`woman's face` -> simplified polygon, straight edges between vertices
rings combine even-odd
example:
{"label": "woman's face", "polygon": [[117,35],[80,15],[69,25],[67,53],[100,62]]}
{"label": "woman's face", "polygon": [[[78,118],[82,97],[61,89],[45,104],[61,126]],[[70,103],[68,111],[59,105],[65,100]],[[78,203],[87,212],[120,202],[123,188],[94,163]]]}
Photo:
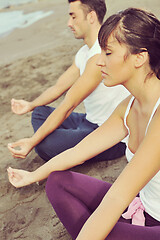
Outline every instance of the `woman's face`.
{"label": "woman's face", "polygon": [[129,80],[132,76],[134,69],[134,55],[129,54],[127,58],[125,60],[125,57],[128,51],[126,46],[123,44],[121,44],[111,35],[108,40],[107,45],[105,50],[102,50],[100,57],[97,63],[97,65],[101,67],[102,76],[104,85],[109,86],[113,86],[121,84],[125,86],[125,82]]}

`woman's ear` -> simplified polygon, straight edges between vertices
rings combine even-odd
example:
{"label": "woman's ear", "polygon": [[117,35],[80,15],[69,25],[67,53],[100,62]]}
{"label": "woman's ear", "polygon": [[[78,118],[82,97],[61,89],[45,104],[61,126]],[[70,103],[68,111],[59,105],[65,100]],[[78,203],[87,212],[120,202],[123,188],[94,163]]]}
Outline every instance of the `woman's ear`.
{"label": "woman's ear", "polygon": [[140,52],[141,53],[136,54],[135,65],[136,68],[138,68],[145,64],[148,60],[148,51],[145,49]]}

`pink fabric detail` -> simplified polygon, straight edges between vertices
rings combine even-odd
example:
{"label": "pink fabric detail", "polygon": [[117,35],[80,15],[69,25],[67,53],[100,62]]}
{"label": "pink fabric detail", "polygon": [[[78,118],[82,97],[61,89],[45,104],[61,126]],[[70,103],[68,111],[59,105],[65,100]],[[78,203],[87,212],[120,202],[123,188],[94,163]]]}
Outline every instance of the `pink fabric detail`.
{"label": "pink fabric detail", "polygon": [[130,204],[128,208],[127,212],[126,212],[123,214],[122,215],[123,218],[128,219],[132,219],[132,224],[137,225],[143,226],[145,225],[145,221],[144,212],[145,209],[139,197],[136,197]]}

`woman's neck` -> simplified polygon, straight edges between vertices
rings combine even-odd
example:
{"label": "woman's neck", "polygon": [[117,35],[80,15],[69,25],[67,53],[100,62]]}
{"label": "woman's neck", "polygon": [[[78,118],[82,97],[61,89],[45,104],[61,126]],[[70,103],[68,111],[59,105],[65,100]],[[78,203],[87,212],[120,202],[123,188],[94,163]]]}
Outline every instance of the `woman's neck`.
{"label": "woman's neck", "polygon": [[150,110],[148,109],[153,107],[160,96],[160,80],[154,75],[153,75],[149,78],[141,78],[137,76],[136,78],[132,79],[125,84],[124,85],[131,93],[134,96],[138,102],[140,107],[144,112]]}

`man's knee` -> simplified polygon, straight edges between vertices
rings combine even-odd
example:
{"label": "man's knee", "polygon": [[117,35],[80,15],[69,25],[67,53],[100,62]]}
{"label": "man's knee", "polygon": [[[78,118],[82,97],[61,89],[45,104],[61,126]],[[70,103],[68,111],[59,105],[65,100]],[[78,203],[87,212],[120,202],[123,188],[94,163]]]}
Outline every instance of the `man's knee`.
{"label": "man's knee", "polygon": [[35,133],[39,128],[46,120],[50,114],[54,111],[54,110],[55,109],[48,106],[39,106],[35,108],[32,113],[31,120],[32,125],[34,130]]}
{"label": "man's knee", "polygon": [[39,118],[39,116],[43,115],[45,111],[46,106],[39,106],[35,108],[32,113],[32,120],[38,118]]}
{"label": "man's knee", "polygon": [[36,146],[35,145],[35,150],[36,152],[43,160],[48,161],[53,157],[55,156],[52,151],[52,156],[49,155],[49,151],[47,147],[47,143],[46,145],[45,141],[43,141],[40,143]]}

